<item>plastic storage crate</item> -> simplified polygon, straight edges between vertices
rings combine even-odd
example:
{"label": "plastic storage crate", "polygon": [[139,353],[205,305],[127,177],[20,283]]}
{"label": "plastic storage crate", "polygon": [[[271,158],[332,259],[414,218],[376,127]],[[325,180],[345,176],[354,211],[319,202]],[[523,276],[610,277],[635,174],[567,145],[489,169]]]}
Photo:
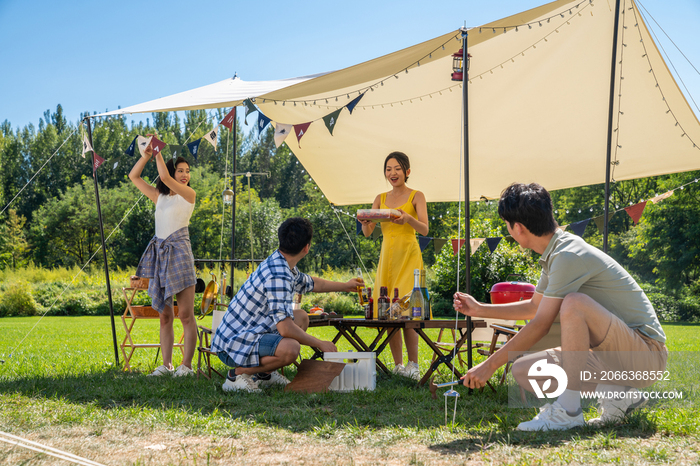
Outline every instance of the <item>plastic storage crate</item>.
{"label": "plastic storage crate", "polygon": [[374,390],[376,386],[376,354],[373,352],[335,352],[331,353],[324,353],[324,361],[347,363],[340,375],[335,378],[330,385],[329,389],[334,391],[347,392],[359,389]]}

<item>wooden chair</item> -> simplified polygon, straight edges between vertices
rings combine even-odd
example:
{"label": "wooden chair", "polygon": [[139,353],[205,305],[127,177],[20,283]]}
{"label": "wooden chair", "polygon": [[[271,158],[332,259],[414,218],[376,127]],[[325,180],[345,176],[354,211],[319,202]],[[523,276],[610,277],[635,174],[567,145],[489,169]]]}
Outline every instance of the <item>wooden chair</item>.
{"label": "wooden chair", "polygon": [[[493,344],[502,343],[508,340],[502,335],[496,335],[490,329],[492,324],[510,326],[515,325],[515,320],[483,319],[487,322],[485,327],[478,327],[473,330],[472,335],[472,349],[464,347],[458,351],[456,356],[458,361],[461,366],[466,366],[461,354],[474,349],[480,352],[479,348],[489,347]],[[454,350],[455,342],[457,341],[454,329],[449,329],[452,341],[442,339],[448,335],[442,333],[447,329],[440,329],[438,336],[435,342],[436,346],[442,350],[446,355]],[[433,355],[433,362],[437,357],[437,355]],[[492,342],[488,344],[485,342]],[[491,353],[485,355],[487,356]]]}

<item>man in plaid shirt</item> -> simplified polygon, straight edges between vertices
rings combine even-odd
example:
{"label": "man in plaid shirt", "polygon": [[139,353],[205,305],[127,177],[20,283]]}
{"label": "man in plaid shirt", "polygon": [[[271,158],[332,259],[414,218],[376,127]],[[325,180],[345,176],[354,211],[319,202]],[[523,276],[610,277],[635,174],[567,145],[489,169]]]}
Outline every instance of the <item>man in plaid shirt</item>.
{"label": "man in plaid shirt", "polygon": [[290,382],[275,370],[293,363],[299,355],[301,344],[315,347],[325,352],[336,352],[333,342],[320,340],[306,333],[309,320],[305,310],[293,310],[293,297],[295,293],[318,292],[354,292],[362,283],[361,279],[354,278],[344,283],[330,281],[300,273],[296,266],[299,261],[308,254],[313,233],[312,224],[307,220],[299,217],[286,219],[278,229],[279,249],[262,262],[236,294],[215,333],[211,348],[216,351],[223,363],[236,369],[231,369],[223,386],[224,391],[244,390],[249,391],[260,391],[259,386],[278,384],[285,385]]}

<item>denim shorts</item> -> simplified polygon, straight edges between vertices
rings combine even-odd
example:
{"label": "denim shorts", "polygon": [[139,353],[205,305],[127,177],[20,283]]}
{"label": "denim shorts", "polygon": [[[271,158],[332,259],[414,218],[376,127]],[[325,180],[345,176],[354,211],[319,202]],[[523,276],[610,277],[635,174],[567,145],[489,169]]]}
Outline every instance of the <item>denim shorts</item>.
{"label": "denim shorts", "polygon": [[[268,333],[267,334],[263,334],[259,341],[259,355],[261,358],[267,356],[273,356],[279,343],[283,338],[280,334]],[[223,352],[216,353],[220,360],[226,365],[230,367],[237,367],[232,358],[227,353],[222,351]]]}

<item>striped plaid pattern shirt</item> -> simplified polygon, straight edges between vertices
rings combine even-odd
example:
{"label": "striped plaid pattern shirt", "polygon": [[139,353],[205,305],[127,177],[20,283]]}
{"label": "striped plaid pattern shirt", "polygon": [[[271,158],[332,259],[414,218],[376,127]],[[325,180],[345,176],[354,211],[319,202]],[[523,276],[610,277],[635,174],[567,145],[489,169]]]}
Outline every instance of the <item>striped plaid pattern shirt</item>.
{"label": "striped plaid pattern shirt", "polygon": [[136,274],[141,277],[149,278],[148,294],[152,301],[152,306],[157,312],[161,313],[166,305],[173,309],[173,297],[179,292],[196,284],[196,275],[188,228],[184,227],[176,231],[165,239],[161,239],[155,236],[151,240],[142,256],[138,266]]}
{"label": "striped plaid pattern shirt", "polygon": [[309,275],[299,272],[296,266],[291,270],[283,255],[277,250],[262,262],[240,289],[231,302],[212,340],[211,350],[217,352],[226,352],[239,367],[252,367],[259,366],[259,341],[263,334],[274,333],[278,334],[276,324],[288,317],[293,319],[293,293],[305,293],[313,290],[314,285],[313,280]]}

